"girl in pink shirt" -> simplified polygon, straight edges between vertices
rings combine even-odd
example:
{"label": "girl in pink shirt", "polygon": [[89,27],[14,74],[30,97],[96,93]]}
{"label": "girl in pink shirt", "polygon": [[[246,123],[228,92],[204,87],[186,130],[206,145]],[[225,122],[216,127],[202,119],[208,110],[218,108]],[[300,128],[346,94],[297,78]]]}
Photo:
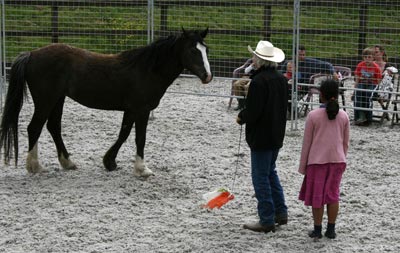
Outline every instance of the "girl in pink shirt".
{"label": "girl in pink shirt", "polygon": [[315,239],[322,238],[322,222],[324,211],[324,205],[327,205],[328,223],[325,236],[331,239],[336,238],[335,228],[335,224],[339,208],[339,198],[340,192],[339,188],[343,172],[345,171],[346,165],[346,159],[349,142],[349,130],[350,126],[348,114],[340,109],[338,102],[339,86],[336,81],[330,79],[321,83],[320,90],[321,107],[309,113],[306,120],[300,161],[299,172],[305,176],[300,190],[299,199],[303,201],[306,206],[312,206],[312,211],[314,222],[314,230],[309,233],[309,236]]}

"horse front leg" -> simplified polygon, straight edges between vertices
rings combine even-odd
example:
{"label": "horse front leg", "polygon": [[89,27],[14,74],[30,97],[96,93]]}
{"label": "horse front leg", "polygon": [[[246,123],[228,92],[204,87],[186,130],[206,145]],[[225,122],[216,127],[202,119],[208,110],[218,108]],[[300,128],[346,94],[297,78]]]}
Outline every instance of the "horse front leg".
{"label": "horse front leg", "polygon": [[123,116],[123,119],[119,135],[117,140],[112,147],[108,150],[103,158],[103,163],[105,167],[108,171],[112,171],[117,169],[117,165],[115,160],[119,150],[122,145],[128,137],[131,131],[134,121],[134,114],[131,112],[126,111]]}
{"label": "horse front leg", "polygon": [[137,151],[135,159],[134,171],[134,175],[140,177],[148,177],[155,174],[145,165],[144,160],[144,150],[146,139],[146,133],[149,116],[150,112],[147,112],[142,114],[136,119],[135,126],[135,130],[136,134],[135,139]]}

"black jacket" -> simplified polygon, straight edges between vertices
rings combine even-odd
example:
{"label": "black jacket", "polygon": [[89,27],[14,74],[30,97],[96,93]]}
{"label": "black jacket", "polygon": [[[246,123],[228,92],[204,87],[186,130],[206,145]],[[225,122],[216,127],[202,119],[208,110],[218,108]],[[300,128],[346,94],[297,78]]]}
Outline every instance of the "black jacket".
{"label": "black jacket", "polygon": [[246,99],[246,108],[239,113],[240,124],[246,124],[246,140],[249,146],[252,151],[258,151],[282,148],[286,127],[286,117],[288,102],[287,85],[287,79],[275,69],[271,68],[260,68],[253,74]]}

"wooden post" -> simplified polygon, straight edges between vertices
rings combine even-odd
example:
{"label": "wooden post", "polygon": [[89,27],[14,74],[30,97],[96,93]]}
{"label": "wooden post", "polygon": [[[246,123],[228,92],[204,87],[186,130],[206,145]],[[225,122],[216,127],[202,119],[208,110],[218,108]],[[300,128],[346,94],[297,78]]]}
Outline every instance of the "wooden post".
{"label": "wooden post", "polygon": [[367,4],[364,3],[360,5],[359,14],[359,32],[358,51],[358,55],[360,58],[360,60],[362,56],[362,52],[367,46],[366,40],[367,32],[367,22],[368,16],[367,18],[368,12],[368,8]]}
{"label": "wooden post", "polygon": [[51,20],[52,38],[52,43],[58,43],[59,41],[58,16],[58,6],[56,2],[53,2],[51,8]]}
{"label": "wooden post", "polygon": [[266,40],[270,41],[271,37],[271,22],[272,16],[271,5],[265,5],[264,8],[264,30],[265,34],[264,36],[265,40]]}

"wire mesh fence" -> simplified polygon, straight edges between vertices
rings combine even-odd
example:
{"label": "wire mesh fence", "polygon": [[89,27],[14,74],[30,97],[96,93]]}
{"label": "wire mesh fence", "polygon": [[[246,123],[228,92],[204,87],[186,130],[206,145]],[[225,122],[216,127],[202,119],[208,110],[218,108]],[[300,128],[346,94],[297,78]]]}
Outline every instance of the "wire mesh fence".
{"label": "wire mesh fence", "polygon": [[[248,44],[254,48],[259,40],[268,40],[285,52],[287,60],[278,67],[283,73],[287,72],[286,64],[290,61],[293,69],[292,74],[294,95],[294,106],[308,110],[317,106],[318,92],[313,89],[313,95],[307,85],[314,85],[312,76],[316,74],[326,74],[338,79],[342,84],[344,104],[353,118],[354,107],[358,107],[351,99],[357,79],[354,73],[358,64],[363,60],[362,53],[365,48],[372,47],[377,51],[374,55],[374,60],[379,66],[382,74],[389,65],[397,67],[400,62],[399,19],[400,1],[335,1],[321,0],[317,1],[297,0],[292,1],[258,0],[203,1],[165,0],[117,0],[113,1],[81,0],[30,0],[12,1],[2,0],[1,5],[1,52],[3,91],[8,70],[12,61],[20,52],[27,51],[52,43],[64,43],[101,53],[116,53],[129,49],[143,46],[161,37],[180,33],[182,28],[188,30],[210,28],[206,41],[210,49],[209,58],[216,81],[224,81],[217,89],[211,85],[189,86],[184,85],[174,86],[174,91],[227,97],[227,107],[238,105],[236,99],[244,94],[232,89],[232,82],[243,76],[232,73],[235,69],[244,64],[251,56],[247,49]],[[367,95],[374,106],[362,107],[381,118],[385,110],[394,115],[395,106],[392,102],[398,100],[398,85],[394,77],[392,90],[388,90],[390,98],[385,100],[384,107],[379,99],[371,100],[371,92]]]}
{"label": "wire mesh fence", "polygon": [[[399,37],[395,34],[399,34],[398,19],[393,17],[400,8],[399,2],[389,1],[361,1],[357,2],[327,1],[300,1],[299,16],[299,28],[297,44],[299,51],[299,58],[296,66],[299,70],[301,83],[313,84],[312,76],[319,73],[328,74],[341,81],[345,100],[344,107],[352,110],[347,111],[357,124],[367,124],[376,120],[382,122],[388,119],[388,111],[395,114],[390,100],[398,98],[398,75],[396,69],[386,70],[390,66],[397,68],[399,61]],[[391,92],[384,98],[380,98],[377,92],[371,92],[379,87],[383,89],[382,77],[386,75],[390,78],[391,88],[386,90]],[[318,59],[330,63],[333,68],[329,71],[325,71],[323,66],[329,66],[319,63],[314,64],[306,61],[308,57]],[[351,69],[350,75],[345,77],[348,72],[345,68]],[[309,101],[310,92],[305,95]],[[368,51],[368,58],[363,54]],[[305,59],[301,53],[305,53]],[[306,50],[301,51],[299,47]]]}

